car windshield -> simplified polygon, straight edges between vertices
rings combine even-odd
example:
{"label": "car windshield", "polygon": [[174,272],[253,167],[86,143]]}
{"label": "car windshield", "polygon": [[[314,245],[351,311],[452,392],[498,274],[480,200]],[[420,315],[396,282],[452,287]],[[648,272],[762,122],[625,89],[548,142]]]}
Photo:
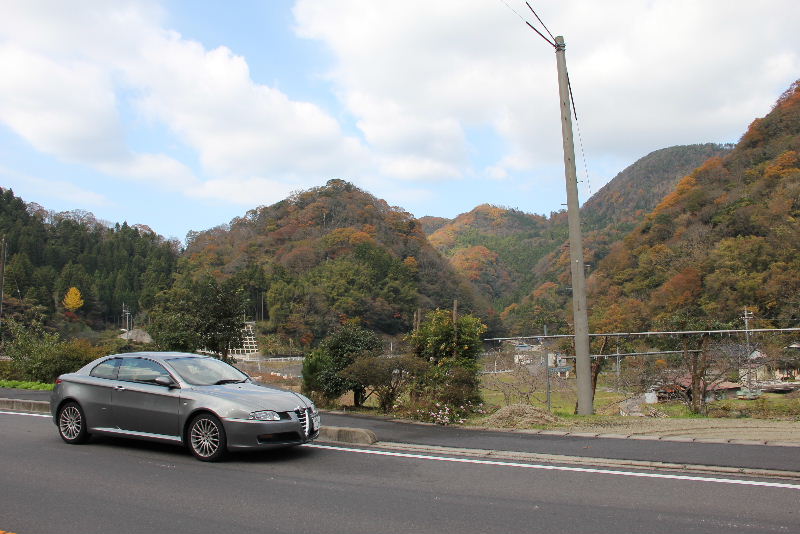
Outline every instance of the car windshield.
{"label": "car windshield", "polygon": [[170,359],[169,363],[176,372],[188,383],[194,385],[212,385],[245,382],[249,377],[234,367],[215,358],[202,358],[188,357],[186,358],[180,358]]}

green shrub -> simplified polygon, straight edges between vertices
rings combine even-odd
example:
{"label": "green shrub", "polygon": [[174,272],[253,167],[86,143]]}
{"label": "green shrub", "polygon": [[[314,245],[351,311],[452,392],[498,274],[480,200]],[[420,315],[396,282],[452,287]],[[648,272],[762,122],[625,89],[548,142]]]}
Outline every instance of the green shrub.
{"label": "green shrub", "polygon": [[11,358],[13,370],[24,379],[39,382],[52,382],[61,374],[75,371],[87,363],[103,355],[103,349],[94,347],[87,340],[79,340],[63,341],[58,334],[47,332],[39,326],[25,326],[9,320],[8,327],[12,338],[5,344],[5,352]]}
{"label": "green shrub", "polygon": [[0,360],[0,380],[17,380],[21,378],[19,374],[14,368],[12,360]]}
{"label": "green shrub", "polygon": [[324,339],[318,348],[305,358],[303,368],[303,392],[317,392],[324,396],[328,403],[332,403],[347,391],[352,390],[354,394],[354,404],[359,407],[363,399],[365,385],[341,373],[359,357],[368,356],[377,356],[381,349],[381,340],[375,333],[355,324],[347,323],[338,328]]}
{"label": "green shrub", "polygon": [[371,356],[361,356],[339,373],[344,377],[371,389],[370,395],[375,394],[382,412],[387,413],[391,411],[399,398],[419,376],[427,370],[428,366],[427,362],[413,355],[403,355],[391,358]]}

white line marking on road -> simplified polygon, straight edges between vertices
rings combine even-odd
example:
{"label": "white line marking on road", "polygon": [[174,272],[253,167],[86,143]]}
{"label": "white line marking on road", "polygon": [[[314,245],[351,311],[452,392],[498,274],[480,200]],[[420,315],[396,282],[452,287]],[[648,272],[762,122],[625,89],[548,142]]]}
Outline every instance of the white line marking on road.
{"label": "white line marking on road", "polygon": [[800,490],[800,485],[784,483],[721,478],[641,472],[551,465],[533,464],[441,456],[352,448],[315,444],[306,444],[307,447],[337,451],[395,457],[482,465],[573,472],[635,477],[678,480],[765,487]]}
{"label": "white line marking on road", "polygon": [[0,414],[19,415],[38,417],[51,418],[53,417],[49,414],[42,414],[30,413],[20,412],[4,411],[0,411]]}

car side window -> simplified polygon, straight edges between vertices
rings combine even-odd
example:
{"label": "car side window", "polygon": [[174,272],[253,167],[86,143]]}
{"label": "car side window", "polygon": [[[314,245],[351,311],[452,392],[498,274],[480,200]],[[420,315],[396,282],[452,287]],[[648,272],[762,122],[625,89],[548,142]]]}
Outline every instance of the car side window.
{"label": "car side window", "polygon": [[114,358],[103,361],[90,371],[90,375],[94,377],[110,379],[116,379],[118,367],[120,362],[120,358]]}
{"label": "car side window", "polygon": [[164,377],[171,380],[171,376],[163,366],[151,360],[136,358],[123,359],[119,367],[118,380],[137,382],[152,383],[158,377]]}

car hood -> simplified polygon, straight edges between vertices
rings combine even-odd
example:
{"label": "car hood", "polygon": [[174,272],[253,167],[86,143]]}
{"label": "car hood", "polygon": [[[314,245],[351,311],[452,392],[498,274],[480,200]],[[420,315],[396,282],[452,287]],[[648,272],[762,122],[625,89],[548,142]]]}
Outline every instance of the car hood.
{"label": "car hood", "polygon": [[207,386],[194,386],[193,391],[226,400],[239,405],[244,409],[252,410],[292,411],[299,407],[310,406],[310,402],[306,402],[303,396],[287,391],[251,383],[238,383]]}

